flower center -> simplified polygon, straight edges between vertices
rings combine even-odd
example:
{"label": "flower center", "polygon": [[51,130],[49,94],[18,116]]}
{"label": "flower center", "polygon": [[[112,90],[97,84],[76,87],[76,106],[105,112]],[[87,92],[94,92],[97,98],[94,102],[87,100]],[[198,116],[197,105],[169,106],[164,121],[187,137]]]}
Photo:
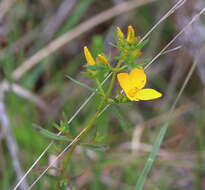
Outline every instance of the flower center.
{"label": "flower center", "polygon": [[134,97],[139,90],[137,87],[135,87],[131,89],[128,91],[128,93],[130,97]]}

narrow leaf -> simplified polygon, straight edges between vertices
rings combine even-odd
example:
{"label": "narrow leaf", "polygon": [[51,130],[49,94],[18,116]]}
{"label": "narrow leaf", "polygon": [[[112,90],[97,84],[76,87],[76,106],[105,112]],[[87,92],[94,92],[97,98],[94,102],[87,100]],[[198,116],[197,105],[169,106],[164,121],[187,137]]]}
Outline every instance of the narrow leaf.
{"label": "narrow leaf", "polygon": [[82,144],[80,145],[86,148],[90,149],[94,151],[105,151],[110,148],[108,147],[110,146],[103,144],[99,144],[101,145],[96,144],[98,145],[94,144]]}
{"label": "narrow leaf", "polygon": [[75,83],[81,86],[90,90],[90,91],[95,92],[96,90],[81,82],[73,78],[68,75],[65,76]]}
{"label": "narrow leaf", "polygon": [[96,70],[105,70],[106,68],[102,66],[98,65],[85,65],[86,68]]}
{"label": "narrow leaf", "polygon": [[139,43],[135,46],[135,48],[139,48],[140,49],[144,47],[146,44],[147,46],[147,44],[149,41],[149,39],[147,39]]}
{"label": "narrow leaf", "polygon": [[144,168],[139,177],[137,181],[137,183],[135,187],[135,190],[142,190],[144,186],[145,182],[146,179],[150,171],[155,160],[160,148],[160,146],[163,140],[170,123],[169,122],[168,120],[162,127],[160,130],[160,131],[154,144],[152,151],[151,151],[147,160]]}
{"label": "narrow leaf", "polygon": [[33,127],[44,136],[53,140],[67,141],[71,141],[65,136],[61,136],[47,130],[39,126],[40,125],[33,124]]}
{"label": "narrow leaf", "polygon": [[121,111],[118,106],[114,105],[113,104],[112,108],[114,112],[115,117],[119,120],[120,126],[123,130],[125,132],[127,132],[127,129],[130,127],[126,120],[126,119],[121,112]]}

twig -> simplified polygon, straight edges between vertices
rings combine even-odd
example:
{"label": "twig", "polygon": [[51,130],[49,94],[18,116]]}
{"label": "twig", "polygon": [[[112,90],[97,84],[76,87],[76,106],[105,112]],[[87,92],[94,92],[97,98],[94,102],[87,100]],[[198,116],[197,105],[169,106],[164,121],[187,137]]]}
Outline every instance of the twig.
{"label": "twig", "polygon": [[[17,155],[18,149],[17,144],[12,134],[12,132],[10,128],[10,125],[8,117],[6,113],[4,102],[4,95],[2,91],[0,91],[0,122],[3,130],[5,134],[5,137],[8,149],[10,153],[13,166],[16,173],[17,180],[19,181],[24,175],[21,168],[20,162]],[[20,185],[20,189],[23,190],[27,190],[28,186],[26,181],[25,181]]]}

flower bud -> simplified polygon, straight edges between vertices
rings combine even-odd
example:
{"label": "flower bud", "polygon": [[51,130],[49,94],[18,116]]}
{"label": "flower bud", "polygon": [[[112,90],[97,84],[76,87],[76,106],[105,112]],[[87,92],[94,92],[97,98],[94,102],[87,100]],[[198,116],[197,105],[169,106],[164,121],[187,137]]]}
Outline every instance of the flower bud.
{"label": "flower bud", "polygon": [[130,43],[134,43],[135,41],[135,32],[133,27],[132,26],[128,26],[127,38],[127,42]]}
{"label": "flower bud", "polygon": [[96,63],[90,52],[86,46],[84,48],[84,54],[88,65],[96,65]]}
{"label": "flower bud", "polygon": [[119,40],[123,40],[124,39],[124,35],[120,28],[118,27],[116,27],[116,31],[117,37]]}
{"label": "flower bud", "polygon": [[108,64],[108,60],[104,55],[100,54],[98,54],[98,59],[104,64]]}

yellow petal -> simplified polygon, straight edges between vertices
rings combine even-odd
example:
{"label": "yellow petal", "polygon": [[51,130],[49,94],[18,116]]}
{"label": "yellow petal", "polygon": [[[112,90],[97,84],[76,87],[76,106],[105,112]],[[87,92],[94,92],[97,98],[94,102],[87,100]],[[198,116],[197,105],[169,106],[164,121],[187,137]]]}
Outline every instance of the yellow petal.
{"label": "yellow petal", "polygon": [[143,90],[139,90],[136,94],[134,98],[137,100],[150,100],[158,98],[162,96],[163,95],[159,92],[153,89],[141,89]]}
{"label": "yellow petal", "polygon": [[135,41],[135,31],[133,27],[132,26],[128,26],[127,38],[127,42],[130,43],[136,42]]}
{"label": "yellow petal", "polygon": [[98,58],[102,63],[107,64],[108,64],[108,60],[104,55],[100,54],[98,54]]}
{"label": "yellow petal", "polygon": [[124,34],[119,27],[116,27],[116,30],[117,38],[121,40],[124,39]]}
{"label": "yellow petal", "polygon": [[141,89],[145,86],[146,82],[147,78],[146,80],[146,75],[143,68],[136,68],[132,70],[129,75],[130,77],[130,82],[132,86],[133,87],[137,87],[135,88]]}
{"label": "yellow petal", "polygon": [[136,95],[138,93],[139,89],[135,88],[133,88],[125,92],[126,96],[132,101],[138,101],[141,100],[137,98]]}
{"label": "yellow petal", "polygon": [[96,65],[95,61],[92,56],[90,52],[86,46],[84,48],[84,54],[88,65]]}
{"label": "yellow petal", "polygon": [[117,76],[118,81],[121,87],[124,91],[125,92],[129,91],[131,87],[130,80],[128,73],[119,73]]}

